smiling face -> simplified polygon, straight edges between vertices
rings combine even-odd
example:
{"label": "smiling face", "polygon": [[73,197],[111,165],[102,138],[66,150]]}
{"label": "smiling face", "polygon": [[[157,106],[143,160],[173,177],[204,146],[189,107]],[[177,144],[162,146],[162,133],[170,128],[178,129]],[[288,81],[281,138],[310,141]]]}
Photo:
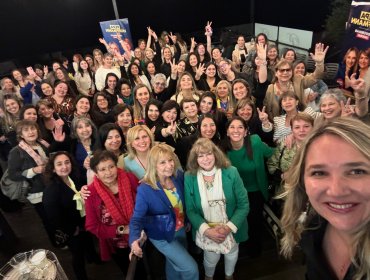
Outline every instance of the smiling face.
{"label": "smiling face", "polygon": [[61,65],[59,63],[55,62],[52,64],[52,68],[54,72],[57,72],[55,71],[61,67]]}
{"label": "smiling face", "polygon": [[153,88],[155,93],[159,93],[163,92],[166,86],[166,80],[165,80],[161,78],[157,78],[154,83]]}
{"label": "smiling face", "polygon": [[248,93],[248,89],[247,88],[243,83],[239,82],[238,82],[233,85],[233,94],[236,100],[240,100],[247,97]]}
{"label": "smiling face", "polygon": [[7,78],[4,78],[3,80],[3,84],[2,89],[6,91],[11,91],[14,87],[14,85],[11,79]]}
{"label": "smiling face", "polygon": [[53,95],[53,89],[48,83],[44,83],[41,85],[41,89],[43,93],[45,96],[49,96]]}
{"label": "smiling face", "polygon": [[130,69],[130,71],[133,76],[137,76],[139,73],[139,69],[137,65],[133,64]]}
{"label": "smiling face", "polygon": [[20,107],[19,103],[15,100],[10,98],[11,99],[6,99],[4,103],[4,106],[6,110],[9,114],[14,115],[18,113],[20,109]]}
{"label": "smiling face", "polygon": [[175,166],[175,162],[174,162],[173,158],[168,155],[163,155],[162,157],[157,160],[156,169],[158,178],[162,181],[166,178],[171,177],[173,174]]}
{"label": "smiling face", "polygon": [[221,55],[222,55],[220,50],[216,48],[217,49],[213,49],[212,52],[212,58],[217,61],[217,60],[221,59]]}
{"label": "smiling face", "polygon": [[59,83],[55,88],[55,95],[58,97],[62,98],[66,96],[68,92],[68,88],[67,83],[66,85],[63,81],[63,83]]}
{"label": "smiling face", "polygon": [[21,137],[26,143],[30,144],[34,144],[38,138],[38,132],[36,127],[34,126],[24,126],[21,131]]}
{"label": "smiling face", "polygon": [[82,70],[87,70],[89,66],[88,62],[84,60],[80,61],[80,66]]}
{"label": "smiling face", "polygon": [[159,117],[160,113],[159,110],[157,106],[153,104],[152,104],[150,105],[149,106],[148,111],[147,115],[148,113],[148,118],[152,121],[156,121]]}
{"label": "smiling face", "polygon": [[212,109],[213,103],[213,99],[210,97],[205,97],[203,98],[202,98],[199,105],[199,109],[202,114],[204,114],[210,112]]}
{"label": "smiling face", "polygon": [[154,75],[156,71],[154,63],[148,63],[147,68],[146,66],[147,71],[149,74],[150,75]]}
{"label": "smiling face", "polygon": [[220,83],[217,85],[217,89],[216,92],[218,97],[223,100],[224,99],[229,95],[229,89],[226,83]]}
{"label": "smiling face", "polygon": [[192,83],[192,78],[188,75],[183,75],[180,80],[180,89],[183,90],[191,90],[193,86]]}
{"label": "smiling face", "polygon": [[180,74],[184,72],[186,67],[186,65],[185,61],[180,61],[177,66],[178,66],[178,74]]}
{"label": "smiling face", "polygon": [[139,152],[144,153],[149,151],[151,143],[151,140],[149,136],[146,131],[142,130],[141,129],[138,133],[137,137],[133,140],[131,145],[133,149],[137,152]]}
{"label": "smiling face", "polygon": [[369,66],[369,58],[365,53],[361,53],[359,59],[358,64],[361,70],[362,69],[367,69]]}
{"label": "smiling face", "polygon": [[331,97],[327,97],[321,101],[320,108],[321,114],[322,112],[326,120],[327,119],[331,119],[340,116],[341,112],[341,106],[340,104],[335,98]]}
{"label": "smiling face", "polygon": [[117,122],[119,126],[124,128],[129,127],[131,127],[132,121],[132,117],[131,113],[129,109],[125,109],[124,111],[117,115]]}
{"label": "smiling face", "polygon": [[113,58],[111,56],[107,56],[103,58],[104,66],[106,68],[111,68],[113,64]]}
{"label": "smiling face", "polygon": [[300,75],[304,76],[305,74],[305,67],[304,63],[299,63],[295,66],[294,71],[294,75]]}
{"label": "smiling face", "polygon": [[275,74],[277,78],[280,83],[283,82],[289,82],[292,77],[292,70],[289,64],[288,63],[284,63],[283,65],[282,63],[278,69]]}
{"label": "smiling face", "polygon": [[137,89],[135,97],[139,103],[140,105],[144,107],[146,105],[150,98],[150,95],[148,89],[146,87],[142,87],[138,89]]}
{"label": "smiling face", "polygon": [[302,120],[295,120],[292,125],[292,132],[294,139],[298,142],[302,142],[311,131],[313,127],[312,124],[306,121]]}
{"label": "smiling face", "polygon": [[197,50],[199,55],[201,56],[205,55],[205,50],[206,52],[205,47],[203,44],[202,44],[198,45],[198,46]]}
{"label": "smiling face", "polygon": [[285,54],[285,57],[284,57],[288,62],[293,63],[295,59],[295,55],[294,51],[290,50]]}
{"label": "smiling face", "polygon": [[107,85],[109,89],[114,90],[117,84],[117,80],[116,77],[112,76],[109,76],[107,79]]}
{"label": "smiling face", "polygon": [[208,171],[212,170],[215,165],[215,157],[212,151],[208,152],[200,152],[197,156],[197,162],[200,168],[206,171]]}
{"label": "smiling face", "polygon": [[170,49],[166,47],[166,48],[163,49],[163,55],[164,59],[169,60],[172,58],[172,54]]}
{"label": "smiling face", "polygon": [[193,118],[198,115],[196,114],[198,113],[197,104],[195,102],[191,101],[192,102],[184,102],[183,107],[183,111],[187,118]]}
{"label": "smiling face", "polygon": [[351,68],[355,65],[357,58],[357,56],[355,51],[350,51],[347,55],[345,60],[346,66],[347,68]]}
{"label": "smiling face", "polygon": [[233,120],[227,129],[227,135],[232,143],[239,143],[244,141],[244,137],[247,135],[247,131],[243,124],[240,120]]}
{"label": "smiling face", "polygon": [[189,61],[189,65],[192,67],[196,67],[198,63],[198,59],[197,59],[196,55],[192,54],[191,56],[190,54]]}
{"label": "smiling face", "polygon": [[117,167],[115,163],[112,159],[108,159],[100,162],[99,163],[96,167],[96,174],[97,178],[101,180],[104,185],[109,186],[113,184],[117,181]]}
{"label": "smiling face", "polygon": [[282,99],[281,104],[283,110],[288,113],[289,112],[297,111],[297,108],[299,101],[294,98],[290,96],[287,96]]}
{"label": "smiling face", "polygon": [[176,108],[173,108],[163,112],[162,115],[163,120],[167,123],[171,123],[175,121],[176,121],[177,116],[177,112]]}
{"label": "smiling face", "polygon": [[312,206],[317,212],[321,216],[335,229],[340,232],[348,234],[352,234],[358,229],[370,220],[370,162],[369,158],[365,157],[360,151],[350,144],[337,136],[325,134],[314,140],[308,149],[305,163],[304,176],[304,183],[309,200]]}
{"label": "smiling face", "polygon": [[101,52],[97,51],[94,51],[93,55],[95,60],[101,63],[103,58]]}
{"label": "smiling face", "polygon": [[245,47],[245,40],[243,36],[239,36],[237,40],[238,47],[242,49]]}
{"label": "smiling face", "polygon": [[49,119],[53,117],[54,109],[51,107],[49,107],[43,104],[42,103],[39,107],[39,111],[38,111],[41,117],[45,119]]}
{"label": "smiling face", "polygon": [[76,111],[78,115],[83,115],[88,113],[90,109],[90,103],[88,99],[86,98],[81,98],[76,104]]}
{"label": "smiling face", "polygon": [[13,77],[16,81],[22,81],[23,79],[23,77],[20,71],[16,70],[15,69],[12,73]]}
{"label": "smiling face", "polygon": [[97,96],[96,101],[97,104],[96,104],[98,108],[102,111],[104,111],[108,109],[109,105],[107,98],[103,96]]}
{"label": "smiling face", "polygon": [[90,124],[83,121],[79,121],[78,125],[77,123],[76,132],[77,136],[81,142],[85,140],[90,139],[93,130],[91,125]]}
{"label": "smiling face", "polygon": [[154,54],[152,50],[146,50],[145,53],[146,58],[149,58],[147,59],[152,60],[154,58]]}
{"label": "smiling face", "polygon": [[213,119],[209,118],[205,117],[207,118],[204,118],[200,126],[200,131],[201,137],[211,139],[215,136],[217,128],[215,122],[214,123]]}
{"label": "smiling face", "polygon": [[205,73],[207,77],[215,77],[216,73],[216,69],[215,65],[211,64],[206,68],[206,69]]}
{"label": "smiling face", "polygon": [[241,117],[243,120],[248,122],[251,118],[253,114],[253,108],[248,104],[247,104],[243,107],[238,109],[237,111],[237,115]]}
{"label": "smiling face", "polygon": [[56,76],[57,79],[61,80],[65,80],[65,77],[63,71],[61,69],[57,69],[55,72]]}
{"label": "smiling face", "polygon": [[267,54],[267,58],[272,61],[273,61],[277,58],[278,54],[277,50],[276,48],[272,48],[268,50]]}
{"label": "smiling face", "polygon": [[70,158],[64,154],[59,154],[61,155],[56,156],[54,160],[54,170],[53,170],[56,174],[57,175],[62,178],[68,178],[72,170],[72,164]]}
{"label": "smiling face", "polygon": [[28,120],[34,122],[38,121],[37,120],[37,112],[35,108],[29,108],[25,110],[23,116],[24,120]]}
{"label": "smiling face", "polygon": [[122,143],[122,139],[118,131],[114,129],[112,130],[110,130],[107,136],[106,140],[104,144],[105,149],[114,153],[120,150],[120,147]]}
{"label": "smiling face", "polygon": [[219,69],[220,71],[223,75],[227,75],[231,70],[231,65],[228,63],[224,61],[221,61],[219,65]]}
{"label": "smiling face", "polygon": [[131,94],[131,89],[129,85],[127,84],[122,84],[121,87],[121,91],[120,91],[122,95],[122,96],[127,97],[129,97]]}

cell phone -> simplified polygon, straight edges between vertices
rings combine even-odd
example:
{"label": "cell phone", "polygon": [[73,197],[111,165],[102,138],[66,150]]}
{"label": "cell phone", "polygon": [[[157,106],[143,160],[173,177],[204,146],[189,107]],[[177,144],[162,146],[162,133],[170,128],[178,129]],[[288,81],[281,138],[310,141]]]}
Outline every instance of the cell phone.
{"label": "cell phone", "polygon": [[29,75],[31,76],[35,76],[36,74],[33,68],[34,67],[29,66],[31,67],[27,67],[26,69]]}

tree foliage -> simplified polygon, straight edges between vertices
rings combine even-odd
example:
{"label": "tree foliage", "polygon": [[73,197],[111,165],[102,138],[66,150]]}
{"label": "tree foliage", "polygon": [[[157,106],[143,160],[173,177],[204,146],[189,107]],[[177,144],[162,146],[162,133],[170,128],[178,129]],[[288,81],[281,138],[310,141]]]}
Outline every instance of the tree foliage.
{"label": "tree foliage", "polygon": [[345,25],[348,19],[350,9],[351,5],[351,0],[332,0],[331,7],[331,14],[326,18],[325,27],[325,37],[326,41],[333,45],[334,44],[340,44],[344,37],[345,33]]}

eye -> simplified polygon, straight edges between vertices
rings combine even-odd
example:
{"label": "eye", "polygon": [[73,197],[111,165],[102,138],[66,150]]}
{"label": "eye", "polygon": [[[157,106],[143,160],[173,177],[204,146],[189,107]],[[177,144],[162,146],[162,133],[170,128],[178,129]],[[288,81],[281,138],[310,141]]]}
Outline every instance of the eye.
{"label": "eye", "polygon": [[362,169],[354,169],[350,171],[349,174],[352,175],[362,175],[367,174],[367,171]]}
{"label": "eye", "polygon": [[327,174],[326,173],[326,172],[319,170],[314,170],[312,171],[311,171],[309,175],[312,177],[321,177]]}

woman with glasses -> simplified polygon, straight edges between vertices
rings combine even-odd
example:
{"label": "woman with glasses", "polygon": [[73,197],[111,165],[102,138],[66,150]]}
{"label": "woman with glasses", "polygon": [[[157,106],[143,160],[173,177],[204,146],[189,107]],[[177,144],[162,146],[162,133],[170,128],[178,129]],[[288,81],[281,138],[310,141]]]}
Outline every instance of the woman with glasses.
{"label": "woman with glasses", "polygon": [[290,91],[294,92],[303,103],[306,104],[304,96],[304,89],[308,88],[315,84],[322,75],[324,70],[324,61],[328,46],[325,49],[323,43],[318,43],[315,47],[315,53],[310,55],[315,62],[316,66],[314,73],[304,76],[297,75],[293,76],[292,64],[284,59],[280,60],[276,67],[275,75],[276,77],[276,81],[268,86],[264,100],[263,105],[266,106],[266,111],[271,121],[274,117],[279,115],[279,106],[278,99],[281,94],[285,92]]}
{"label": "woman with glasses", "polygon": [[247,245],[247,253],[252,257],[258,257],[261,253],[262,245],[261,238],[263,223],[263,218],[262,213],[264,201],[268,200],[268,186],[267,175],[265,165],[265,160],[271,157],[274,153],[274,149],[268,146],[262,141],[258,135],[249,135],[246,123],[242,118],[236,116],[231,119],[226,126],[227,132],[227,137],[224,143],[224,149],[233,166],[237,168],[247,191],[250,205],[250,211],[248,215],[249,237]]}
{"label": "woman with glasses", "polygon": [[151,83],[153,89],[152,94],[153,94],[153,98],[158,100],[162,102],[169,100],[172,95],[175,91],[176,89],[176,79],[169,78],[169,83],[167,88],[167,80],[165,75],[161,73],[158,73],[152,78]]}
{"label": "woman with glasses", "polygon": [[226,157],[222,151],[210,140],[205,138],[201,138],[195,142],[189,156],[187,165],[188,171],[185,176],[185,200],[187,208],[187,214],[192,226],[192,234],[197,246],[204,250],[204,261],[205,279],[209,280],[213,279],[216,266],[222,253],[224,255],[225,263],[225,279],[233,279],[233,275],[238,257],[239,247],[239,243],[248,240],[248,229],[246,217],[248,215],[249,205],[247,193],[237,169],[230,165],[230,161]]}

